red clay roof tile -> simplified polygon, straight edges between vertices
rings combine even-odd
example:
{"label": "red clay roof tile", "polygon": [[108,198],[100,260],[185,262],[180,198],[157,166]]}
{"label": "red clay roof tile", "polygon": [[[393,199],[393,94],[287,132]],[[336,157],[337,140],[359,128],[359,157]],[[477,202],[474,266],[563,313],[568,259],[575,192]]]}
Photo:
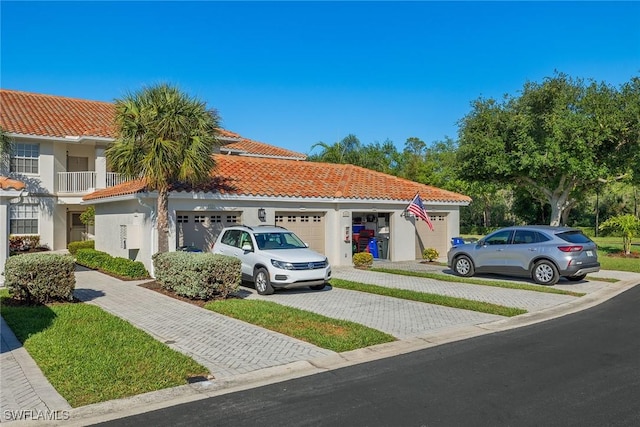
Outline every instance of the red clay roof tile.
{"label": "red clay roof tile", "polygon": [[8,190],[12,189],[17,190],[22,190],[25,188],[25,184],[23,182],[6,177],[2,176],[0,176],[0,189],[3,190]]}
{"label": "red clay roof tile", "polygon": [[[215,155],[216,167],[212,172],[212,180],[209,184],[195,188],[196,191],[215,192],[245,196],[320,198],[370,199],[397,201],[410,201],[417,192],[427,202],[452,202],[467,203],[472,200],[466,196],[352,165],[334,164],[278,159],[224,155]],[[84,197],[85,201],[137,193],[145,190],[144,182],[138,180],[94,192]],[[171,188],[175,191],[192,191],[188,186],[177,185]]]}
{"label": "red clay roof tile", "polygon": [[[7,132],[19,134],[50,137],[89,136],[107,138],[116,138],[116,132],[113,122],[114,104],[105,102],[85,100],[3,89],[0,89],[0,126]],[[305,159],[306,155],[244,138],[239,134],[223,129],[218,129],[219,135],[233,140],[237,140],[225,145],[224,148],[235,150],[248,155],[257,155],[290,158]]]}

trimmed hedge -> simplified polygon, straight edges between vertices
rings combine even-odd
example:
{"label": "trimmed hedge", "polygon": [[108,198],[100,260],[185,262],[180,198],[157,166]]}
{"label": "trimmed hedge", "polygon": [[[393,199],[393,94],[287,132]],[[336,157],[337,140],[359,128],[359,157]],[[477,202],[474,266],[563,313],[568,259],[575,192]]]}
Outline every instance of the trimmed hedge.
{"label": "trimmed hedge", "polygon": [[54,301],[72,301],[75,287],[75,265],[72,257],[58,254],[26,254],[8,258],[5,265],[5,284],[13,298],[25,300],[29,302],[42,304]]}
{"label": "trimmed hedge", "polygon": [[353,255],[353,263],[355,267],[362,268],[368,268],[372,266],[373,264],[373,256],[371,253],[365,252],[361,252]]}
{"label": "trimmed hedge", "polygon": [[84,241],[78,241],[70,242],[67,246],[67,248],[70,254],[75,256],[78,250],[81,249],[95,249],[95,241],[93,240],[88,240]]}
{"label": "trimmed hedge", "polygon": [[76,263],[92,269],[96,269],[103,272],[133,279],[141,279],[151,277],[141,261],[134,261],[120,257],[113,257],[107,253],[91,249],[79,249],[76,254]]}
{"label": "trimmed hedge", "polygon": [[237,290],[241,280],[241,261],[236,258],[224,255],[205,253],[180,252],[157,253],[152,257],[156,279],[162,287],[186,298],[209,300],[215,297],[225,298],[231,293]]}

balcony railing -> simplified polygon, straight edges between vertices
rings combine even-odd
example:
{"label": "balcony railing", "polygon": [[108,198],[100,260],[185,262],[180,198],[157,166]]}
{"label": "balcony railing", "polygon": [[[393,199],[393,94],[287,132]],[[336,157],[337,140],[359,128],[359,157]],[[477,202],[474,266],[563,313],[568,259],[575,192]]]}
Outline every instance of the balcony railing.
{"label": "balcony railing", "polygon": [[[58,172],[58,193],[72,193],[76,194],[81,193],[85,193],[96,188],[97,180],[97,173],[89,170],[84,172]],[[124,181],[120,174],[108,172],[106,178],[106,187],[112,187]]]}

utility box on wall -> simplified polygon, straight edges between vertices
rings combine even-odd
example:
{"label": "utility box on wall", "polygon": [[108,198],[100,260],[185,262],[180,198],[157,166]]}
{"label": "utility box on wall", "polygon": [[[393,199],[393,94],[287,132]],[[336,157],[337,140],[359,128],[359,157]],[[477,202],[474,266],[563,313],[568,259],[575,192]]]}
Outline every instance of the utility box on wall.
{"label": "utility box on wall", "polygon": [[120,238],[121,240],[120,245],[122,249],[140,249],[142,245],[143,237],[143,227],[140,225],[120,225]]}

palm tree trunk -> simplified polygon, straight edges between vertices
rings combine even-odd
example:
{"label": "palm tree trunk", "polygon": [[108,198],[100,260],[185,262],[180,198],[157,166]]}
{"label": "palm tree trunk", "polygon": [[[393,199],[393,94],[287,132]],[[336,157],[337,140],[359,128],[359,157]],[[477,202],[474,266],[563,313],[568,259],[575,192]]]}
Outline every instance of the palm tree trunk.
{"label": "palm tree trunk", "polygon": [[169,191],[166,189],[160,189],[158,193],[157,212],[158,249],[158,252],[164,253],[169,251],[168,237],[169,233],[168,220],[168,203]]}

